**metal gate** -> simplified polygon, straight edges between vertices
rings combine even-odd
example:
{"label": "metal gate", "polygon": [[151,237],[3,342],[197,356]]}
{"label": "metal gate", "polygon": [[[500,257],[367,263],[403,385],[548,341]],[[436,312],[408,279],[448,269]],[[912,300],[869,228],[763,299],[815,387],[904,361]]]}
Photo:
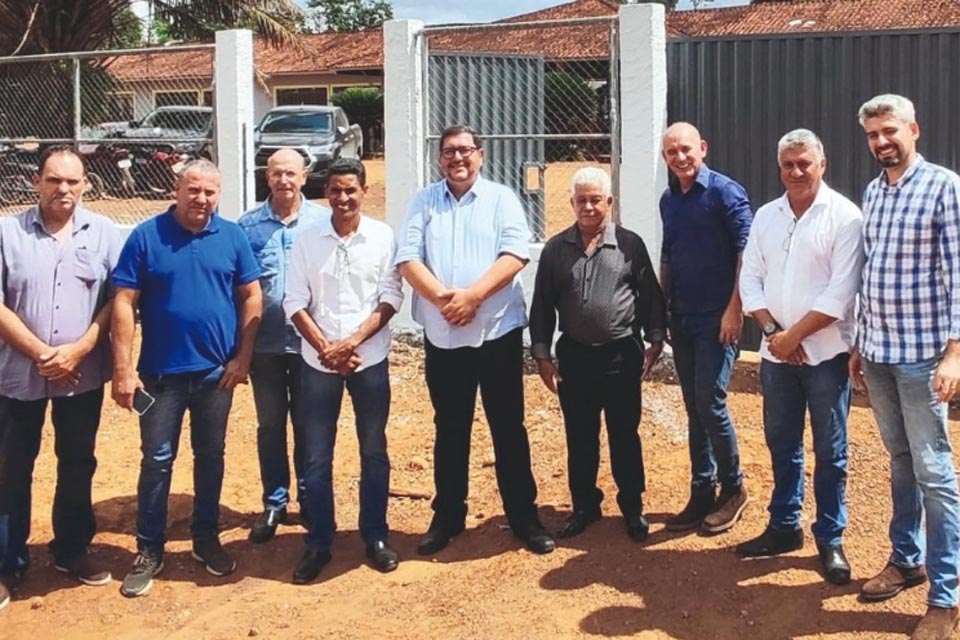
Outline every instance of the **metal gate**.
{"label": "metal gate", "polygon": [[50,145],[69,143],[85,158],[88,181],[83,204],[121,224],[133,224],[166,208],[170,202],[178,171],[190,158],[215,156],[213,145],[215,120],[213,112],[214,45],[189,46],[0,57],[0,196],[0,215],[16,213],[37,200],[30,180],[43,149]]}
{"label": "metal gate", "polygon": [[[619,171],[618,73],[617,20],[607,18],[429,28],[424,30],[425,142],[426,175],[430,181],[440,179],[438,159],[440,133],[448,126],[462,123],[480,130],[485,150],[484,176],[513,188],[523,202],[534,241],[541,242],[570,225],[574,218],[569,202],[569,180],[578,168],[589,165],[602,166],[612,172],[615,203]],[[568,40],[590,42],[590,50],[552,51],[544,43]],[[597,49],[596,32],[604,36]]]}

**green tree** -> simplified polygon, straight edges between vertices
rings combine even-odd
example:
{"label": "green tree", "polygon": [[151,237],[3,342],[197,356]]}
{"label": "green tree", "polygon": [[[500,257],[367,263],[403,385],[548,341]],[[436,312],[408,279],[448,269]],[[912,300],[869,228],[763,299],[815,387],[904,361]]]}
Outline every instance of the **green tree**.
{"label": "green tree", "polygon": [[[129,33],[129,0],[0,0],[0,56],[102,49],[109,46],[119,34]],[[152,0],[154,16],[169,25],[172,37],[200,41],[212,41],[216,30],[245,26],[276,45],[293,44],[303,19],[302,13],[293,0]]]}
{"label": "green tree", "polygon": [[364,148],[367,153],[379,149],[382,144],[382,133],[384,114],[383,92],[378,88],[374,87],[352,87],[334,93],[331,100],[333,104],[342,108],[352,124],[358,124],[363,132]]}
{"label": "green tree", "polygon": [[128,7],[116,14],[114,20],[114,25],[115,29],[106,46],[111,49],[127,49],[140,47],[144,44],[142,20]]}
{"label": "green tree", "polygon": [[386,21],[393,18],[393,10],[389,0],[309,0],[308,6],[314,10],[313,22],[316,29],[322,31],[326,30],[335,31],[358,31],[380,27]]}

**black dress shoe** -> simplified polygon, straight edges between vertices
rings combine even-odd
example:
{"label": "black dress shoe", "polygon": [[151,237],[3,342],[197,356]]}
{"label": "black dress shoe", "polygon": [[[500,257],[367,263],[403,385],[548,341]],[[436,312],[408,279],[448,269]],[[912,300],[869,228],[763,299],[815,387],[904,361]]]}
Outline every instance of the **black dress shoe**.
{"label": "black dress shoe", "polygon": [[627,534],[633,541],[640,542],[646,540],[649,534],[649,522],[642,513],[637,515],[625,516],[625,523]]}
{"label": "black dress shoe", "polygon": [[274,509],[268,508],[256,518],[250,531],[249,538],[250,542],[257,544],[265,543],[274,537],[279,524],[286,521],[286,509]]}
{"label": "black dress shoe", "polygon": [[579,510],[574,510],[557,532],[556,537],[562,539],[574,537],[584,532],[590,524],[600,520],[603,515],[598,511],[594,512],[590,512]]}
{"label": "black dress shoe", "polygon": [[332,558],[330,551],[326,549],[320,549],[309,547],[306,548],[293,573],[293,583],[299,585],[303,585],[313,581],[318,575],[322,567],[329,563]]}
{"label": "black dress shoe", "polygon": [[387,573],[396,569],[399,563],[399,554],[393,549],[388,544],[385,540],[377,540],[367,545],[366,550],[366,556],[371,559],[375,568],[382,573]]}
{"label": "black dress shoe", "polygon": [[803,531],[799,529],[791,530],[779,530],[768,526],[760,536],[739,544],[736,548],[736,553],[743,559],[756,559],[769,558],[801,549],[804,543]]}
{"label": "black dress shoe", "polygon": [[422,556],[433,555],[446,547],[453,538],[464,530],[462,523],[459,527],[451,529],[442,525],[434,525],[428,530],[419,543],[417,549],[418,554]]}
{"label": "black dress shoe", "polygon": [[843,550],[842,545],[831,546],[823,545],[818,540],[817,545],[819,558],[827,581],[836,585],[845,585],[849,583],[851,578],[851,568]]}
{"label": "black dress shoe", "polygon": [[552,552],[556,549],[556,544],[554,540],[539,522],[534,522],[520,526],[514,529],[515,536],[524,542],[525,546],[532,552],[538,554],[547,554]]}

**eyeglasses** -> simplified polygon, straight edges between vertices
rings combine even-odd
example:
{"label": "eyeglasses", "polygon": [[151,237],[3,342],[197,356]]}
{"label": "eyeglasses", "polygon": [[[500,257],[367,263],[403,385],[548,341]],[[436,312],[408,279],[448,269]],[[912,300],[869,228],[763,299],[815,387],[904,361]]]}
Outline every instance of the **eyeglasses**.
{"label": "eyeglasses", "polygon": [[787,235],[784,241],[783,246],[783,250],[789,254],[792,247],[792,240],[797,224],[797,219],[794,217],[788,226]]}
{"label": "eyeglasses", "polygon": [[447,159],[451,159],[455,157],[458,152],[462,158],[466,158],[472,155],[479,148],[474,146],[461,146],[459,147],[448,147],[441,149],[441,155]]}

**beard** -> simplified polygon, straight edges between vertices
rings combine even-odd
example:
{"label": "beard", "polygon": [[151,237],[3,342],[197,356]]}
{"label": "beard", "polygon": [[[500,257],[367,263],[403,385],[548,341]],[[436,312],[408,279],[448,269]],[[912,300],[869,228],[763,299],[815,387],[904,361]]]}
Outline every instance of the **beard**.
{"label": "beard", "polygon": [[886,147],[882,149],[878,149],[875,156],[880,165],[885,168],[889,168],[898,166],[903,162],[904,155],[899,147],[892,147],[897,152],[892,155],[886,156],[881,156],[880,153],[891,147]]}

